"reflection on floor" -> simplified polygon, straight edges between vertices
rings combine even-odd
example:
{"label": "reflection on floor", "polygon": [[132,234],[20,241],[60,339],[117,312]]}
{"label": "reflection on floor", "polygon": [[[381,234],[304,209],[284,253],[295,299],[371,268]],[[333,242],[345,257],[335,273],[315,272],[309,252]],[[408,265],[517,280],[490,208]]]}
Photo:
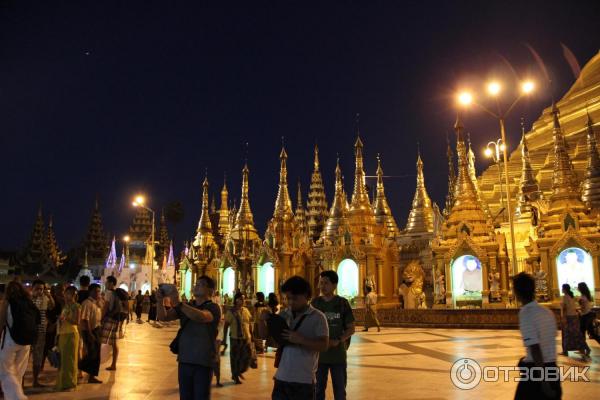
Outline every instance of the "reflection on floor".
{"label": "reflection on floor", "polygon": [[[462,390],[455,387],[450,380],[450,368],[455,361],[464,357],[473,359],[483,366],[514,366],[524,353],[519,332],[511,330],[481,330],[385,328],[380,332],[359,333],[353,338],[348,357],[348,399],[373,399],[398,398],[401,392],[403,399],[513,399],[516,382],[482,382],[473,390]],[[67,393],[52,393],[27,389],[30,399],[88,399],[167,400],[178,399],[176,358],[169,351],[168,345],[178,329],[175,325],[159,329],[151,327],[147,324],[131,324],[124,339],[119,342],[121,349],[117,372],[111,373],[103,369],[100,377],[105,383],[101,385],[81,384],[76,391]],[[259,369],[246,372],[243,385],[233,385],[230,379],[229,359],[227,355],[222,358],[222,374],[225,387],[213,390],[213,399],[236,399],[245,400],[270,398],[272,384],[274,352],[259,356]],[[591,367],[587,375],[591,382],[563,382],[563,398],[596,399],[600,390],[600,346],[592,341],[588,341],[592,349],[592,362],[582,362],[578,354],[571,352],[571,358],[559,356],[559,365]],[[42,380],[49,383],[54,381],[55,371],[48,371]],[[26,387],[31,387],[31,376],[29,371],[26,377]],[[329,388],[327,399],[334,399]]]}

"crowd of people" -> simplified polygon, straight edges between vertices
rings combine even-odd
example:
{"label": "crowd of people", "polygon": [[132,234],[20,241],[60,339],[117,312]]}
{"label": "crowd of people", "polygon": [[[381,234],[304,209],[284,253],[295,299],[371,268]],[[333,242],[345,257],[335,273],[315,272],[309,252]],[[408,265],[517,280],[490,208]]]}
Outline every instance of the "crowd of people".
{"label": "crowd of people", "polygon": [[[339,278],[335,271],[324,271],[320,273],[319,296],[312,296],[311,285],[299,276],[290,277],[281,288],[283,306],[274,292],[266,295],[258,291],[251,302],[239,291],[234,294],[230,305],[223,306],[212,279],[207,276],[198,277],[190,300],[180,297],[175,287],[167,294],[160,288],[144,294],[140,291],[131,295],[117,286],[116,278],[108,276],[103,289],[84,275],[79,282],[79,289],[70,284],[48,285],[39,279],[26,287],[16,280],[0,286],[0,381],[5,399],[25,400],[23,376],[31,359],[34,389],[50,385],[43,381],[45,363],[58,369],[53,390],[70,391],[82,383],[95,384],[103,383],[98,378],[101,362],[110,362],[107,371],[116,371],[119,352],[118,339],[123,337],[126,324],[134,319],[143,324],[142,314],[148,314],[147,322],[158,329],[170,321],[179,321],[180,328],[169,348],[177,355],[179,391],[181,400],[209,399],[213,378],[217,387],[221,387],[221,359],[228,347],[231,377],[235,384],[242,385],[248,370],[257,368],[257,355],[274,350],[276,372],[271,396],[273,400],[324,399],[330,376],[335,400],[345,400],[347,381],[347,351],[355,329],[353,312],[348,300],[335,294]],[[529,274],[521,273],[513,278],[514,293],[522,306],[519,315],[520,328],[528,354],[518,364],[522,367],[556,367],[556,321],[553,314],[535,301],[535,282]],[[600,342],[593,328],[592,296],[586,284],[581,282],[577,288],[582,297],[576,299],[569,285],[564,284],[561,306],[562,354],[568,356],[569,351],[579,351],[584,358],[589,357],[590,349],[586,342],[586,335]],[[531,398],[534,393],[541,398],[555,399],[561,396],[560,382],[539,380],[519,382],[515,398]],[[367,287],[365,331],[372,325],[380,329],[376,308],[377,295]]]}
{"label": "crowd of people", "polygon": [[[10,400],[28,399],[24,392],[24,376],[31,359],[33,381],[31,387],[42,390],[46,388],[61,391],[72,391],[81,383],[96,384],[103,383],[98,378],[103,353],[109,356],[112,351],[111,363],[106,370],[116,371],[118,356],[117,340],[123,333],[124,326],[129,316],[129,297],[123,289],[116,288],[116,279],[111,276],[106,279],[104,292],[99,284],[91,283],[89,276],[82,276],[79,281],[79,288],[69,283],[50,286],[40,279],[26,286],[15,280],[0,286],[0,331],[2,335],[0,350],[0,381],[4,398]],[[57,372],[54,384],[42,382],[41,378],[44,374],[44,367],[47,363],[56,368]],[[103,352],[103,343],[106,347]]]}

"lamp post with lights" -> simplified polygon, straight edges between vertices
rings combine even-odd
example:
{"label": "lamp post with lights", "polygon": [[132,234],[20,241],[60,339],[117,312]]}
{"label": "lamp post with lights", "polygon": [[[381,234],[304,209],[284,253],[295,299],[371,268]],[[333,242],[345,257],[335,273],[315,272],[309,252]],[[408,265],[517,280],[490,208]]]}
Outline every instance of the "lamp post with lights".
{"label": "lamp post with lights", "polygon": [[490,82],[487,86],[487,93],[496,100],[497,112],[493,112],[481,104],[475,101],[473,95],[469,92],[463,92],[458,95],[458,100],[461,105],[465,107],[474,104],[498,121],[500,127],[501,139],[503,147],[502,151],[503,157],[505,177],[507,213],[510,227],[510,231],[512,250],[512,259],[513,273],[515,276],[518,272],[514,227],[514,221],[510,199],[510,185],[508,171],[508,145],[506,138],[505,119],[524,95],[529,95],[535,88],[535,84],[529,80],[521,83],[520,92],[505,112],[502,111],[498,97],[502,89],[501,83],[494,81]]}
{"label": "lamp post with lights", "polygon": [[[504,152],[505,148],[504,144],[502,143],[502,139],[498,139],[497,141],[489,141],[484,151],[485,156],[492,159],[497,166],[498,170],[498,180],[500,188],[500,202],[501,208],[505,208],[504,201],[504,192],[502,180],[502,171],[501,166],[502,162],[500,156],[501,152]],[[503,217],[504,221],[507,218]]]}
{"label": "lamp post with lights", "polygon": [[150,247],[151,251],[150,263],[151,269],[151,291],[154,287],[154,260],[155,230],[155,212],[151,208],[146,205],[146,200],[144,196],[138,195],[131,204],[135,207],[140,207],[145,209],[150,212],[152,216],[151,239],[151,243]]}

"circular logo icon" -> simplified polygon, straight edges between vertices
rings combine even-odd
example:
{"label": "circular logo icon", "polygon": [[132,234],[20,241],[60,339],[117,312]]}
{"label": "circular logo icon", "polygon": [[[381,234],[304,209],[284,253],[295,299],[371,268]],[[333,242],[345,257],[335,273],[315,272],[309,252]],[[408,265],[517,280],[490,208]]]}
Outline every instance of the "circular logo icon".
{"label": "circular logo icon", "polygon": [[452,366],[450,373],[452,383],[458,388],[464,390],[469,390],[475,388],[480,383],[482,376],[482,370],[479,364],[475,360],[468,358],[463,358],[456,361]]}

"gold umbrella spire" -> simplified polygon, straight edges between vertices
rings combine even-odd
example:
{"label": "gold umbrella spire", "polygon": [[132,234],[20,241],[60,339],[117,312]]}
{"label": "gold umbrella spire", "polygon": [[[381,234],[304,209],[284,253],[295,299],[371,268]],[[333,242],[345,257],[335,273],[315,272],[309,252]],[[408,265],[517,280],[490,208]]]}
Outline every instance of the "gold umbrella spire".
{"label": "gold umbrella spire", "polygon": [[203,182],[203,186],[202,207],[195,240],[193,244],[196,247],[200,246],[205,247],[210,244],[212,244],[213,238],[212,229],[212,225],[210,220],[209,211],[209,184],[208,179],[206,174]]}
{"label": "gold umbrella spire", "polygon": [[223,186],[220,193],[221,197],[220,209],[218,210],[219,216],[219,233],[224,239],[229,233],[231,228],[230,221],[230,215],[228,207],[228,191],[226,183],[226,174],[224,174]]}
{"label": "gold umbrella spire", "polygon": [[287,154],[283,145],[280,154],[280,171],[279,184],[273,217],[278,218],[282,218],[288,220],[293,218],[292,205],[288,190],[287,177]]}
{"label": "gold umbrella spire", "polygon": [[416,164],[417,170],[416,189],[406,227],[407,233],[412,234],[433,232],[434,226],[434,219],[432,203],[426,189],[423,170],[423,163],[419,150]]}
{"label": "gold umbrella spire", "polygon": [[582,199],[588,208],[595,209],[600,209],[600,156],[598,152],[596,139],[592,120],[588,112],[587,127],[587,150],[588,154],[587,159],[587,166],[584,179],[582,186]]}
{"label": "gold umbrella spire", "polygon": [[385,193],[383,181],[383,172],[380,155],[378,153],[377,158],[377,168],[376,172],[377,176],[377,191],[374,208],[375,219],[377,223],[385,227],[386,237],[395,237],[398,233],[398,227],[390,209]]}
{"label": "gold umbrella spire", "polygon": [[346,199],[344,194],[341,169],[339,163],[339,157],[337,160],[335,172],[335,189],[333,202],[330,210],[329,215],[322,233],[321,237],[325,239],[332,240],[338,235],[341,226],[343,228],[347,227],[346,208]]}
{"label": "gold umbrella spire", "polygon": [[525,135],[525,131],[523,119],[521,119],[522,134],[521,145],[521,149],[522,167],[518,199],[518,203],[514,214],[518,217],[525,215],[531,210],[531,202],[538,200],[541,196],[538,183],[535,177],[531,163],[527,141]]}

